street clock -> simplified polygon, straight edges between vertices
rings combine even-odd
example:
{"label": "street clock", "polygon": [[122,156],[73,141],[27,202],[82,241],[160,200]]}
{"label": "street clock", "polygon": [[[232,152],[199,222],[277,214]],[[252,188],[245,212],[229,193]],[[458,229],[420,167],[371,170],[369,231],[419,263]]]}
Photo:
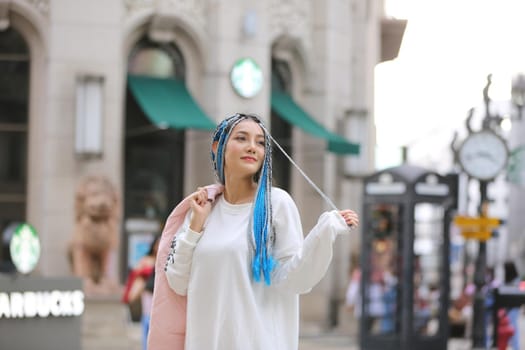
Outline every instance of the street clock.
{"label": "street clock", "polygon": [[242,58],[237,60],[232,68],[230,75],[230,80],[233,88],[238,95],[245,98],[251,98],[258,94],[261,91],[263,83],[263,74],[261,68],[252,58]]}
{"label": "street clock", "polygon": [[483,130],[471,134],[465,139],[458,152],[458,160],[465,172],[470,176],[479,180],[486,181],[494,179],[507,165],[509,153],[507,145],[505,140],[495,133],[489,130]]}

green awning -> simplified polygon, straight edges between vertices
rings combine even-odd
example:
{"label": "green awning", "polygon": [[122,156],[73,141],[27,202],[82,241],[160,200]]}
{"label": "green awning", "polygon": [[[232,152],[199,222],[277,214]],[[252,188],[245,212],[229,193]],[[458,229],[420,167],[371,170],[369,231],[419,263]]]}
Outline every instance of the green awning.
{"label": "green awning", "polygon": [[273,90],[271,97],[271,108],[282,118],[288,122],[300,128],[313,136],[322,138],[328,141],[328,151],[338,154],[351,154],[358,155],[360,151],[360,144],[352,143],[341,136],[327,130],[298,105],[293,100],[287,93]]}
{"label": "green awning", "polygon": [[197,104],[191,96],[182,80],[170,78],[158,78],[146,76],[128,75],[128,84],[131,91],[136,100],[143,111],[153,124],[160,128],[191,129],[211,130],[215,129],[215,124],[203,111]]}

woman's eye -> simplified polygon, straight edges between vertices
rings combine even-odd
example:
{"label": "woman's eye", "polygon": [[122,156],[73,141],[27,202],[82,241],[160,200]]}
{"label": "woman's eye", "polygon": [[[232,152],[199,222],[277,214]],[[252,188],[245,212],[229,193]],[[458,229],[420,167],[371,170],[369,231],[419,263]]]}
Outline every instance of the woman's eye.
{"label": "woman's eye", "polygon": [[259,141],[258,144],[264,147],[265,146],[265,142],[263,141]]}
{"label": "woman's eye", "polygon": [[235,139],[237,140],[244,141],[246,138],[243,136],[237,136]]}

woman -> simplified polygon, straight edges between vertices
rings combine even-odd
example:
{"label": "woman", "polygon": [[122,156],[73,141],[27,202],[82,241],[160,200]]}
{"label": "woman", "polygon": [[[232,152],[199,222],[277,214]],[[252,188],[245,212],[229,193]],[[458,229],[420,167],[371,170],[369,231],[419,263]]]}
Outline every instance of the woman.
{"label": "woman", "polygon": [[[299,320],[298,295],[309,291],[325,274],[332,256],[332,244],[337,235],[348,232],[350,227],[358,224],[358,216],[352,210],[332,211],[323,214],[304,242],[299,213],[291,197],[283,190],[271,187],[271,159],[270,136],[259,119],[252,115],[237,114],[221,122],[214,133],[212,144],[212,160],[218,181],[223,185],[223,192],[215,199],[210,197],[209,188],[200,188],[187,198],[190,209],[172,242],[172,249],[166,260],[165,276],[169,285],[178,297],[187,295],[184,349],[191,350],[297,349]],[[156,350],[158,342],[150,342],[150,349]]]}
{"label": "woman", "polygon": [[150,246],[148,253],[139,260],[131,273],[127,283],[125,292],[123,298],[123,303],[132,303],[140,298],[141,306],[142,343],[143,349],[147,350],[147,338],[149,330],[150,315],[153,295],[152,280],[154,277],[154,269],[159,243],[160,236],[156,236]]}
{"label": "woman", "polygon": [[[512,350],[520,350],[520,336],[519,317],[521,308],[519,307],[509,308],[507,314],[510,320],[511,324],[514,329],[514,335],[509,339],[509,344]],[[517,286],[520,280],[518,272],[515,263],[512,261],[506,261],[504,264],[504,284],[508,286]]]}

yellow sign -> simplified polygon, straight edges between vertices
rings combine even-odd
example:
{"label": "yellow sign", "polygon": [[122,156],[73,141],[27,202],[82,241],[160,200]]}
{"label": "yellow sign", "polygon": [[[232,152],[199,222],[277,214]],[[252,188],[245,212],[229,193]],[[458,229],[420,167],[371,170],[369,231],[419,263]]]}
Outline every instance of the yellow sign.
{"label": "yellow sign", "polygon": [[479,232],[471,231],[462,231],[462,236],[466,239],[474,239],[482,241],[486,241],[492,237],[492,232],[484,231],[477,231]]}
{"label": "yellow sign", "polygon": [[492,229],[496,228],[500,226],[500,220],[496,218],[486,217],[478,217],[456,216],[453,223],[461,228],[463,237],[467,239],[476,239],[482,241],[487,240],[492,237]]}
{"label": "yellow sign", "polygon": [[500,226],[500,220],[496,218],[484,217],[474,217],[460,216],[456,216],[454,220],[455,224],[463,228],[467,228],[469,227],[473,228],[477,227],[478,228],[482,227],[487,228],[495,228]]}

